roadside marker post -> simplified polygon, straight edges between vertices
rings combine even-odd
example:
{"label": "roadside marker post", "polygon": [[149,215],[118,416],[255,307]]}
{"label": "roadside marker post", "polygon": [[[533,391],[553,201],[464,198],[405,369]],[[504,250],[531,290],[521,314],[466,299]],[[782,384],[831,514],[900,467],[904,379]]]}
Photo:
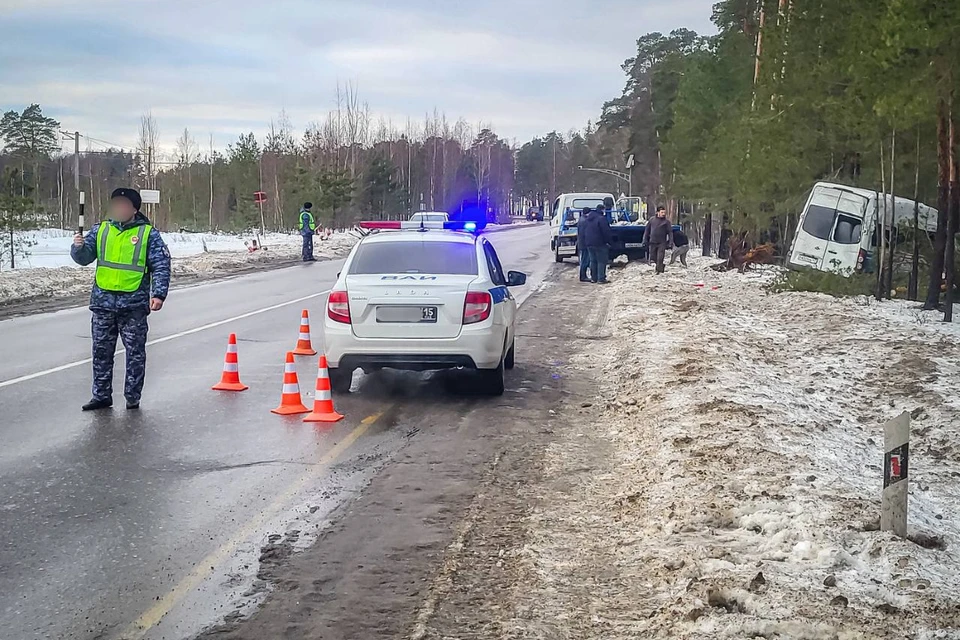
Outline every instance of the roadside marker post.
{"label": "roadside marker post", "polygon": [[907,534],[909,455],[910,414],[905,412],[884,425],[884,441],[885,445],[884,466],[884,478],[881,513],[881,531],[891,531],[900,538],[906,538]]}

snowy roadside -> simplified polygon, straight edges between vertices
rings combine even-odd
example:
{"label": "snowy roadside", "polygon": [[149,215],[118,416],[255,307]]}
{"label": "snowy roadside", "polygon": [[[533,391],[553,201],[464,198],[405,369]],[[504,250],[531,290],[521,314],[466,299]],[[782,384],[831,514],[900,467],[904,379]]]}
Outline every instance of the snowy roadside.
{"label": "snowy roadside", "polygon": [[[612,272],[607,323],[590,352],[575,357],[562,368],[564,377],[600,375],[600,415],[569,407],[578,425],[549,446],[544,459],[544,482],[529,489],[535,508],[527,520],[514,571],[523,578],[510,589],[512,604],[504,610],[503,637],[636,638],[744,638],[841,639],[905,637],[919,639],[960,638],[960,436],[955,427],[960,409],[956,388],[960,367],[960,325],[944,325],[902,303],[875,304],[865,299],[840,300],[813,293],[765,294],[762,274],[720,274],[706,269],[707,261],[696,260],[690,270],[674,269],[659,278],[641,264]],[[877,531],[882,483],[882,423],[904,411],[912,412],[910,542]],[[563,286],[579,287],[566,272]]]}
{"label": "snowy roadside", "polygon": [[[269,233],[261,240],[265,249],[249,252],[245,243],[252,239],[254,235],[164,233],[163,237],[173,256],[173,280],[208,279],[291,262],[299,258],[301,250],[300,235]],[[42,230],[27,235],[34,244],[29,248],[31,255],[24,263],[32,266],[11,271],[0,271],[0,305],[25,303],[42,298],[68,298],[88,293],[93,276],[93,266],[80,267],[72,262],[69,253],[72,237],[71,233],[58,230]],[[338,232],[324,239],[316,238],[314,255],[321,260],[345,256],[359,237],[350,232]]]}

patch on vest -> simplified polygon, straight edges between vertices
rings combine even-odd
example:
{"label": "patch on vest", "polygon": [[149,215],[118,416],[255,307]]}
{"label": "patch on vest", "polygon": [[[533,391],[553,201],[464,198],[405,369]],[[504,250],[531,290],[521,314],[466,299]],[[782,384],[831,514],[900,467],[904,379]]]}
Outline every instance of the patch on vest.
{"label": "patch on vest", "polygon": [[131,243],[135,245],[139,242],[139,237],[135,235],[131,237]]}

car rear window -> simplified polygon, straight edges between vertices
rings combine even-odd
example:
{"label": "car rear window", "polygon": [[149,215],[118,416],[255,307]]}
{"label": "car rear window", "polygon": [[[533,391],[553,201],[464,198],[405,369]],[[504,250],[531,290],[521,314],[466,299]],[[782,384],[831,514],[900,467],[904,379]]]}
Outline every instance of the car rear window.
{"label": "car rear window", "polygon": [[401,274],[405,273],[422,274],[477,275],[478,269],[475,245],[459,242],[405,242],[376,242],[360,245],[350,266],[349,273],[354,275],[369,274]]}

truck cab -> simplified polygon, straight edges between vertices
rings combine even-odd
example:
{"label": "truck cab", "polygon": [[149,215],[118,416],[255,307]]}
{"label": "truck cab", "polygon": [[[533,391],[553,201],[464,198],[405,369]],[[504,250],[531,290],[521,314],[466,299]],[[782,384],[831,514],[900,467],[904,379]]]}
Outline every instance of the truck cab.
{"label": "truck cab", "polygon": [[570,194],[561,194],[553,203],[550,220],[550,233],[551,249],[554,253],[556,262],[562,262],[567,258],[577,255],[577,226],[583,208],[595,209],[599,206],[614,202],[614,196],[609,193],[572,193]]}

